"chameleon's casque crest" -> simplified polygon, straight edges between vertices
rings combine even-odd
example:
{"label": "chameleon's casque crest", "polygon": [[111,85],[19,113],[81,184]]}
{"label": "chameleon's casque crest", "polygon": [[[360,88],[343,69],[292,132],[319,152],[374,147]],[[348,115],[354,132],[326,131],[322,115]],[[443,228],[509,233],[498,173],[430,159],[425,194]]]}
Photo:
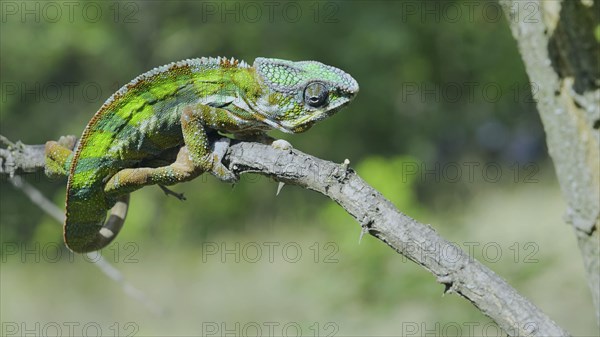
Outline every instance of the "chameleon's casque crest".
{"label": "chameleon's casque crest", "polygon": [[254,63],[254,67],[268,86],[279,92],[289,93],[298,90],[311,81],[320,81],[336,88],[348,95],[355,95],[359,90],[358,83],[350,75],[339,69],[316,61],[305,61],[295,62],[284,60],[265,58],[257,58]]}

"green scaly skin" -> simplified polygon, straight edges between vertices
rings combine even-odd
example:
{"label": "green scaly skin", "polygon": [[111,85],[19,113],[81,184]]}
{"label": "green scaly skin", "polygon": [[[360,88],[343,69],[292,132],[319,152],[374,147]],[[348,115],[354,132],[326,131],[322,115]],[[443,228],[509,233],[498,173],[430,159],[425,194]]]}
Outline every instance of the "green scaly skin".
{"label": "green scaly skin", "polygon": [[[89,122],[73,152],[64,141],[46,143],[47,175],[68,175],[64,237],[67,246],[75,252],[87,252],[101,249],[112,241],[122,227],[127,210],[129,193],[147,185],[170,185],[190,180],[207,171],[224,181],[236,181],[236,176],[220,162],[226,150],[213,150],[207,136],[216,131],[233,134],[242,138],[254,137],[268,143],[270,138],[263,133],[273,128],[290,134],[306,131],[315,123],[328,117],[350,102],[358,92],[358,84],[351,76],[336,68],[313,61],[294,62],[275,59],[257,58],[252,66],[234,59],[218,58],[202,58],[182,61],[159,67],[139,76],[111,96]],[[108,209],[112,211],[109,219],[105,222]]]}

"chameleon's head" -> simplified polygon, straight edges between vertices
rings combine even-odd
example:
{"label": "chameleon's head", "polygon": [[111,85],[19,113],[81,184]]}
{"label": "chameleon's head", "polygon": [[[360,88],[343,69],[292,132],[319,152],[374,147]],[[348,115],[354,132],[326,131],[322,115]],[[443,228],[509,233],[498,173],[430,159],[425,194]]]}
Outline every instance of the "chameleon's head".
{"label": "chameleon's head", "polygon": [[324,119],[332,115],[352,100],[359,90],[358,83],[350,75],[339,69],[314,61],[308,61],[294,62],[276,59],[262,58],[257,58],[253,64],[259,81],[263,82],[263,90],[255,103],[256,112],[265,118],[265,123],[281,131],[289,133],[296,133],[306,131],[316,122]]}

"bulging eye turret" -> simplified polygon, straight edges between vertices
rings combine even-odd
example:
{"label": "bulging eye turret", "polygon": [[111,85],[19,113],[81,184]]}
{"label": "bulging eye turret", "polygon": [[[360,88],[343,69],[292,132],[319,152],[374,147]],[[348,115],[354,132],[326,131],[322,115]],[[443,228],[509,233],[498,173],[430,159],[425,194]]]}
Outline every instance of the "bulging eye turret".
{"label": "bulging eye turret", "polygon": [[327,103],[328,96],[328,92],[327,88],[324,83],[318,82],[312,82],[307,85],[304,91],[304,97],[305,103],[312,107],[317,108],[322,106]]}

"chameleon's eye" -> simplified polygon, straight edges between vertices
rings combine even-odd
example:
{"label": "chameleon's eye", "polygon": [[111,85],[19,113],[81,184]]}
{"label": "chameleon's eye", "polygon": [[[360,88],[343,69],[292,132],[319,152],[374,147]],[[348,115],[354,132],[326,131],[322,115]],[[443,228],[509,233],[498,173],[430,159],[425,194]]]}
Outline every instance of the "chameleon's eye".
{"label": "chameleon's eye", "polygon": [[326,87],[323,83],[318,82],[314,82],[307,85],[304,91],[304,99],[307,104],[312,107],[319,107],[325,104],[327,100],[328,96],[328,91]]}

